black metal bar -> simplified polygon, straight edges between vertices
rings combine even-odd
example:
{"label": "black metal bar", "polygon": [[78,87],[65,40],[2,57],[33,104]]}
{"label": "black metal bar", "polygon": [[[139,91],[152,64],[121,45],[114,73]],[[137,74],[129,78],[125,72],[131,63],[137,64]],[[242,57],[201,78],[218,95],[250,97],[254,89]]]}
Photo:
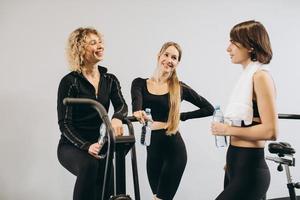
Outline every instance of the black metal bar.
{"label": "black metal bar", "polygon": [[116,161],[115,160],[116,164],[115,166],[116,170],[116,193],[117,195],[122,194],[126,194],[126,179],[125,162],[126,152],[125,152],[121,150],[120,151],[116,151],[115,157]]}
{"label": "black metal bar", "polygon": [[106,163],[104,177],[104,181],[102,189],[102,198],[100,199],[104,200],[104,198],[106,194],[106,193],[110,191],[106,188],[109,188],[110,182],[110,177],[111,173],[107,173],[109,172],[112,166],[112,162],[115,145],[115,138],[114,136],[112,127],[107,113],[104,107],[98,102],[94,100],[85,98],[65,98],[62,102],[66,105],[83,104],[92,106],[98,113],[100,116],[103,122],[106,126],[106,128],[108,135],[108,152],[106,158]]}
{"label": "black metal bar", "polygon": [[[138,172],[137,165],[136,150],[135,146],[134,144],[131,150],[131,160],[132,170],[134,186],[135,198],[135,200],[140,200],[140,194],[139,185]],[[136,122],[137,120],[136,118],[132,116],[133,117],[128,117],[123,120],[123,123],[126,123],[128,127],[130,136],[131,135],[134,136],[134,129],[131,122]]]}
{"label": "black metal bar", "polygon": [[281,119],[294,119],[299,120],[300,119],[300,115],[298,114],[278,114],[278,118]]}
{"label": "black metal bar", "polygon": [[290,199],[291,200],[297,200],[296,197],[297,199],[296,195],[295,188],[293,183],[288,183],[287,186],[289,191]]}
{"label": "black metal bar", "polygon": [[129,122],[137,122],[138,121],[136,117],[132,116],[129,116],[123,119],[123,123],[128,125],[132,123]]}

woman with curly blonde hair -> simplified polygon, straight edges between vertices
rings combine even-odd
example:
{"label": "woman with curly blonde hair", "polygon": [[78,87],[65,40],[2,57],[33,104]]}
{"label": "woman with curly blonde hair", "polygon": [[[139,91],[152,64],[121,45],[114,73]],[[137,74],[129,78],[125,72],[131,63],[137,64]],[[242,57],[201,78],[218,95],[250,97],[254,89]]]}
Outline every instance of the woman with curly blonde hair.
{"label": "woman with curly blonde hair", "polygon": [[[99,128],[102,123],[97,112],[91,107],[83,105],[65,106],[62,100],[67,97],[80,98],[89,98],[97,101],[103,105],[108,112],[111,101],[114,108],[114,113],[111,122],[116,135],[120,135],[123,133],[122,124],[122,120],[127,114],[128,109],[122,94],[120,84],[118,80],[113,74],[107,73],[107,68],[97,65],[103,58],[104,46],[101,34],[96,29],[90,28],[78,28],[70,34],[67,45],[67,56],[71,72],[62,78],[59,86],[57,102],[58,122],[61,133],[61,138],[59,142],[57,153],[59,161],[65,168],[77,177],[74,189],[73,200],[94,200],[98,199],[102,196],[101,192],[103,181],[105,162],[98,155],[101,148],[98,142],[99,134]],[[105,199],[110,198],[108,193]]]}

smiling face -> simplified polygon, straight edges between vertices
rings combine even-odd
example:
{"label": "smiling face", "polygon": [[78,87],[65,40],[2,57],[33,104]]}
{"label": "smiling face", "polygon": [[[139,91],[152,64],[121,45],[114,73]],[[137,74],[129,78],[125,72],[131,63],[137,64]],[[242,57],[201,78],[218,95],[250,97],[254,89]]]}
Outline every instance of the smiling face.
{"label": "smiling face", "polygon": [[159,68],[162,73],[170,73],[174,71],[178,65],[179,63],[179,53],[178,49],[174,46],[170,46],[168,47],[158,55],[158,62]]}
{"label": "smiling face", "polygon": [[228,54],[229,53],[231,60],[232,63],[237,64],[243,64],[241,65],[246,66],[251,62],[250,53],[251,50],[248,49],[244,47],[240,43],[236,42],[235,42],[231,40],[229,45],[227,49]]}
{"label": "smiling face", "polygon": [[91,33],[89,34],[88,34],[85,40],[86,45],[85,46],[85,52],[84,56],[85,64],[95,64],[102,60],[103,60],[104,46],[102,39],[97,35],[92,33]]}

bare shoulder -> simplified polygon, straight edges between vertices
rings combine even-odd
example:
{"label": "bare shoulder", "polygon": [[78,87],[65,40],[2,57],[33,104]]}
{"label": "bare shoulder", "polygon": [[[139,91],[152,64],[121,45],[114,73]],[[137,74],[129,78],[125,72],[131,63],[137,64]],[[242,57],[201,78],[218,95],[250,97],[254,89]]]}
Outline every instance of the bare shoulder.
{"label": "bare shoulder", "polygon": [[269,72],[265,70],[258,70],[258,71],[254,73],[253,78],[254,84],[271,84],[271,85],[273,84],[273,80]]}
{"label": "bare shoulder", "polygon": [[264,91],[263,93],[266,93],[264,92],[269,91],[274,94],[276,93],[275,84],[271,75],[268,71],[264,70],[260,70],[256,72],[255,72],[253,76],[254,88],[255,92],[257,93]]}

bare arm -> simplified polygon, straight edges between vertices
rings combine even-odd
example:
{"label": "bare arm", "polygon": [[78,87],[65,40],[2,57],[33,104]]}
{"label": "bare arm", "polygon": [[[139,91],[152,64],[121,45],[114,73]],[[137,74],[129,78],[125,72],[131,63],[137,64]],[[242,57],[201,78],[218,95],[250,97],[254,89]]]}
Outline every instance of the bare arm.
{"label": "bare arm", "polygon": [[274,83],[268,72],[264,71],[259,71],[255,73],[253,78],[254,82],[254,89],[256,96],[258,105],[258,109],[260,114],[261,124],[248,127],[234,127],[218,123],[212,123],[212,131],[214,135],[221,135],[234,136],[244,140],[254,141],[261,140],[276,140],[278,132],[278,122],[276,106],[275,99],[275,90]]}

